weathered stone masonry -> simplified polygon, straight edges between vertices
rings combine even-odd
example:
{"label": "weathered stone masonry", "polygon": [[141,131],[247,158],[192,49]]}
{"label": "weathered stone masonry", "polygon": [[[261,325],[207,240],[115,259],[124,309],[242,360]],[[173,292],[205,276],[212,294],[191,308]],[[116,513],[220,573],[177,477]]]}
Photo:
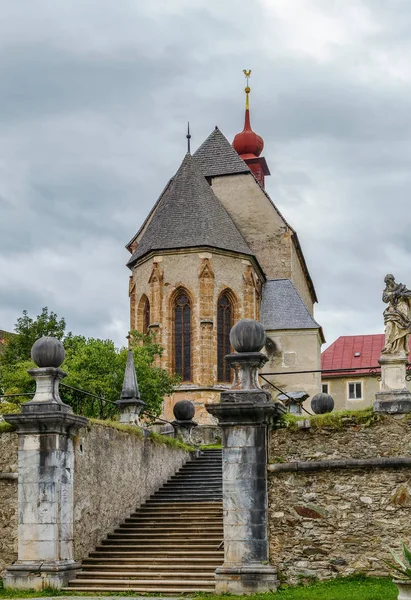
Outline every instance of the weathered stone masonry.
{"label": "weathered stone masonry", "polygon": [[[294,584],[301,576],[327,578],[361,572],[371,575],[388,575],[387,570],[382,560],[389,558],[389,549],[398,550],[401,539],[411,542],[410,514],[411,504],[411,467],[380,466],[351,469],[324,469],[314,472],[296,471],[269,473],[269,501],[270,563],[278,565],[280,578]],[[411,458],[411,421],[406,418],[384,417],[380,422],[368,426],[347,422],[340,431],[330,429],[289,431],[282,430],[271,432],[270,460],[281,467],[288,467],[288,462],[365,459],[407,457]]]}
{"label": "weathered stone masonry", "polygon": [[1,475],[12,476],[17,474],[17,453],[18,449],[17,440],[17,435],[13,433],[4,433],[0,435],[0,576],[6,567],[14,561],[17,557],[17,479],[2,478]]}

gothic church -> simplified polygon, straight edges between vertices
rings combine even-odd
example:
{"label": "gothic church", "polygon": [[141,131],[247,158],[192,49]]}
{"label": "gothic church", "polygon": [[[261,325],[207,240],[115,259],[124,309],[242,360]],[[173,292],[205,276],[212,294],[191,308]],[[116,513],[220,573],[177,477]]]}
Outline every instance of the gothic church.
{"label": "gothic church", "polygon": [[212,419],[203,407],[205,403],[218,401],[221,389],[229,386],[232,376],[224,358],[230,351],[229,330],[235,322],[243,317],[261,320],[269,336],[267,372],[285,373],[271,377],[285,391],[306,389],[310,396],[320,391],[320,375],[314,373],[303,381],[291,371],[320,370],[320,350],[323,339],[321,328],[313,318],[313,307],[317,297],[296,233],[283,217],[265,190],[265,177],[270,174],[266,161],[261,155],[264,144],[263,139],[252,130],[250,122],[249,97],[250,88],[246,86],[245,129],[235,136],[232,146],[217,126],[193,155],[187,153],[178,171],[170,180],[139,230],[126,247],[132,255],[127,264],[131,271],[129,290],[130,300],[130,328],[143,332],[155,331],[159,342],[165,349],[159,365],[180,376],[181,382],[172,397],[165,399],[164,417],[173,419],[172,407],[177,400],[188,399],[196,405],[196,419],[203,424]]}

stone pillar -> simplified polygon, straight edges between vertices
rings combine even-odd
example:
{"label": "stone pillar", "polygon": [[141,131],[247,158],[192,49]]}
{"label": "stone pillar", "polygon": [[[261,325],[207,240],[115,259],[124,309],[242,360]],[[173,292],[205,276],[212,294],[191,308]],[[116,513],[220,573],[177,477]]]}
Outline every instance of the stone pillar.
{"label": "stone pillar", "polygon": [[246,265],[243,275],[243,313],[245,318],[250,319],[255,319],[255,286],[252,267],[248,261],[244,261]]}
{"label": "stone pillar", "polygon": [[375,394],[374,412],[378,412],[398,414],[411,412],[411,393],[407,390],[406,383],[406,368],[408,360],[406,356],[398,355],[386,355],[382,354],[379,361],[381,368],[381,391]]}
{"label": "stone pillar", "polygon": [[72,436],[89,422],[86,418],[74,415],[72,409],[61,401],[59,394],[59,382],[66,374],[59,367],[64,359],[64,349],[60,341],[54,338],[46,337],[37,341],[32,348],[32,359],[40,367],[29,371],[36,381],[36,394],[31,401],[23,404],[21,414],[4,415],[5,420],[17,428],[19,440],[18,465],[18,560],[8,568],[4,576],[5,588],[34,589],[40,590],[45,587],[61,588],[73,577],[80,566],[73,558],[73,491],[74,457]]}
{"label": "stone pillar", "polygon": [[176,403],[173,408],[175,419],[172,423],[175,432],[175,436],[185,443],[190,445],[194,445],[192,434],[193,429],[199,425],[196,422],[192,420],[195,413],[195,408],[193,403],[188,400],[181,400]]}
{"label": "stone pillar", "polygon": [[[153,269],[149,279],[150,291],[150,332],[157,334],[157,340],[160,344],[161,340],[163,323],[163,294],[164,272],[160,265],[163,257],[154,257],[153,262]],[[165,367],[166,356],[164,353],[163,357],[159,356],[156,356],[155,361],[155,367]]]}
{"label": "stone pillar", "polygon": [[194,374],[194,380],[203,386],[212,385],[214,381],[214,367],[216,351],[214,343],[215,333],[213,329],[214,308],[214,274],[211,263],[211,255],[203,254],[199,274],[200,291],[199,298],[200,326],[199,330],[200,338],[198,341],[198,347],[200,351],[200,360],[198,366],[198,375]]}
{"label": "stone pillar", "polygon": [[130,309],[130,330],[134,330],[137,329],[136,306],[136,284],[133,276],[129,276],[129,287]]}
{"label": "stone pillar", "polygon": [[224,564],[216,570],[216,592],[238,594],[264,592],[276,589],[278,585],[276,571],[269,563],[267,511],[267,449],[268,429],[274,420],[286,411],[282,402],[273,402],[269,393],[261,389],[258,382],[258,371],[268,359],[265,355],[259,352],[265,343],[265,333],[262,325],[250,319],[242,319],[232,329],[230,335],[231,344],[238,353],[226,357],[237,374],[231,390],[221,393],[221,404],[207,404],[206,409],[217,418],[222,429],[223,455],[223,507],[224,529]]}

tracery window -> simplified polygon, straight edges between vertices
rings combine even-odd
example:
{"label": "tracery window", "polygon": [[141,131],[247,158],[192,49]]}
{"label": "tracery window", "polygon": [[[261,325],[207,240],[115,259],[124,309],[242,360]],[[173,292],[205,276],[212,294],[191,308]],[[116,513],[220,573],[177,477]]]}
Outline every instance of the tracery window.
{"label": "tracery window", "polygon": [[217,344],[218,354],[217,358],[218,362],[218,381],[225,382],[231,381],[231,374],[229,365],[225,359],[225,356],[230,353],[231,349],[229,336],[233,321],[233,308],[232,303],[227,293],[224,293],[219,297],[217,309]]}
{"label": "tracery window", "polygon": [[176,296],[174,304],[174,362],[175,372],[182,377],[183,381],[191,381],[191,308],[190,299],[187,293],[182,289]]}
{"label": "tracery window", "polygon": [[149,298],[146,298],[144,303],[143,310],[143,334],[147,334],[149,330],[150,320],[150,303],[148,299]]}

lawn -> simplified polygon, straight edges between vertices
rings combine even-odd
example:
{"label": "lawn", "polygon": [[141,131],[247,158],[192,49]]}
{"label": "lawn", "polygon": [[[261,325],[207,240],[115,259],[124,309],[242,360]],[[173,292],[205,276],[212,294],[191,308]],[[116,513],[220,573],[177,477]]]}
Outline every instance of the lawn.
{"label": "lawn", "polygon": [[[311,584],[312,585],[291,587],[280,590],[276,593],[257,594],[250,596],[246,596],[247,600],[397,600],[398,592],[396,586],[388,579],[357,577],[351,578],[342,578],[334,580]],[[233,600],[236,596],[197,596],[196,600],[202,599],[207,600]]]}
{"label": "lawn", "polygon": [[[327,581],[304,586],[299,586],[282,589],[275,593],[258,594],[249,596],[218,596],[211,594],[195,594],[195,600],[234,600],[238,599],[257,600],[397,600],[397,587],[388,579],[357,577],[342,578],[331,581]],[[20,592],[9,590],[4,590],[0,582],[0,598],[27,598],[53,596],[57,597],[73,595],[80,596],[106,596],[110,595],[121,596],[140,596],[141,594],[131,592],[106,594],[88,594],[60,592],[53,590],[45,590],[41,592],[29,591]],[[159,597],[160,593],[151,595]]]}

